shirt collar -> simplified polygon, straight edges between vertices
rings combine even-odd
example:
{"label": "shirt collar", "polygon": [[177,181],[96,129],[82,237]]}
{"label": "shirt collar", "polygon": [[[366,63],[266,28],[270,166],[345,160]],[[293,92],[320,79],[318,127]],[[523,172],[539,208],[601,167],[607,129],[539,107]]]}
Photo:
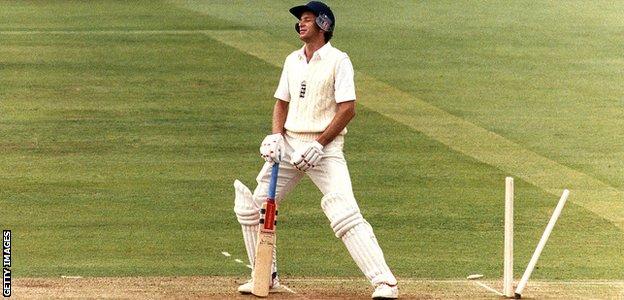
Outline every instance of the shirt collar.
{"label": "shirt collar", "polygon": [[[329,41],[327,43],[320,48],[314,53],[312,58],[317,57],[321,59],[327,55],[329,51],[333,48]],[[305,44],[298,52],[299,57],[303,59],[306,59],[304,50],[305,48]]]}

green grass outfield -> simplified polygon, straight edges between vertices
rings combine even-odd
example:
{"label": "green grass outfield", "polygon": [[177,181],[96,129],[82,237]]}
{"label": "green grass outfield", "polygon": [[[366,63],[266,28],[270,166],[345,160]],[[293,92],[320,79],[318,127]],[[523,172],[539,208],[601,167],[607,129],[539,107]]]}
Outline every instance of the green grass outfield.
{"label": "green grass outfield", "polygon": [[[249,270],[220,254],[225,250],[237,258],[245,259],[240,229],[233,212],[233,180],[238,178],[251,187],[262,162],[257,154],[258,144],[269,130],[273,95],[286,53],[300,47],[288,9],[299,1],[153,1],[4,1],[0,2],[0,227],[13,230],[13,272],[17,277],[96,276],[245,275]],[[516,176],[515,274],[521,276],[563,188],[571,188],[571,197],[541,257],[532,279],[624,279],[624,196],[624,61],[621,55],[624,4],[619,2],[543,1],[489,2],[331,1],[338,20],[333,45],[349,53],[357,72],[358,114],[350,126],[345,150],[361,210],[375,229],[390,266],[400,278],[458,279],[479,272],[491,279],[502,277],[503,210],[504,176]],[[306,179],[280,208],[279,255],[282,276],[360,276],[359,271],[333,233],[320,207],[321,193]]]}

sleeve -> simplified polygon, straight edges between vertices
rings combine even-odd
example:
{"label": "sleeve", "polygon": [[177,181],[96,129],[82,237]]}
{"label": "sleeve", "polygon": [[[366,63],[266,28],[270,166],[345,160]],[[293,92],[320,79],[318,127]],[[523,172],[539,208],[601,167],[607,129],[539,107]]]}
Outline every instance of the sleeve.
{"label": "sleeve", "polygon": [[346,55],[338,64],[337,67],[335,79],[335,100],[337,103],[349,101],[352,101],[356,99],[355,91],[354,76],[354,72],[352,64],[348,56]]}
{"label": "sleeve", "polygon": [[284,64],[279,83],[274,95],[275,98],[288,102],[290,101],[290,96],[288,84],[287,67],[288,57],[284,63]]}

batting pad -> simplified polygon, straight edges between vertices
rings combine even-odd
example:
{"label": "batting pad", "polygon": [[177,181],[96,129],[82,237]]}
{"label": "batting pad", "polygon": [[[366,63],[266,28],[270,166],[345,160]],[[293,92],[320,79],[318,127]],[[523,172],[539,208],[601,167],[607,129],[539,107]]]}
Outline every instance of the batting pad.
{"label": "batting pad", "polygon": [[385,283],[389,285],[396,285],[397,281],[387,265],[382,251],[378,243],[371,226],[362,216],[354,198],[337,193],[328,193],[322,198],[321,205],[331,224],[333,230],[338,238],[342,239],[352,257],[360,269],[370,281],[375,286],[381,283]]}
{"label": "batting pad", "polygon": [[[235,203],[234,210],[242,229],[243,237],[244,242],[250,265],[254,267],[255,259],[255,252],[259,228],[260,214],[260,208],[256,206],[256,203],[253,199],[253,195],[248,187],[238,180],[235,180],[234,184],[235,192]],[[273,258],[272,273],[277,273],[276,260],[276,247],[274,247]]]}
{"label": "batting pad", "polygon": [[234,210],[238,220],[241,225],[244,242],[249,261],[252,266],[254,265],[255,255],[255,250],[259,225],[260,216],[259,209],[255,205],[251,191],[243,183],[238,180],[234,181],[235,195],[235,203]]}
{"label": "batting pad", "polygon": [[234,183],[235,193],[235,203],[234,210],[237,216],[238,221],[242,225],[250,225],[250,226],[259,224],[260,217],[259,208],[255,205],[251,191],[243,183],[236,179]]}
{"label": "batting pad", "polygon": [[348,230],[359,224],[365,222],[362,216],[355,200],[353,197],[347,197],[339,193],[327,193],[322,199],[321,204],[322,208],[329,220],[337,238],[342,238]]}

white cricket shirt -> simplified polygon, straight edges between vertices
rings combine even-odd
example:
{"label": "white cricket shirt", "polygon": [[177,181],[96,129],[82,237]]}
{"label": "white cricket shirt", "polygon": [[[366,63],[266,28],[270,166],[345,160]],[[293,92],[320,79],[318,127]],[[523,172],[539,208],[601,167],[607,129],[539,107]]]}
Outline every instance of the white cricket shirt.
{"label": "white cricket shirt", "polygon": [[[278,99],[289,102],[289,109],[285,125],[286,130],[292,133],[300,133],[304,134],[313,133],[322,133],[327,127],[335,115],[337,108],[337,103],[355,100],[354,71],[348,55],[327,43],[313,54],[311,60],[307,63],[303,48],[294,51],[286,58],[278,87],[274,95]],[[346,127],[341,133],[346,134]]]}

